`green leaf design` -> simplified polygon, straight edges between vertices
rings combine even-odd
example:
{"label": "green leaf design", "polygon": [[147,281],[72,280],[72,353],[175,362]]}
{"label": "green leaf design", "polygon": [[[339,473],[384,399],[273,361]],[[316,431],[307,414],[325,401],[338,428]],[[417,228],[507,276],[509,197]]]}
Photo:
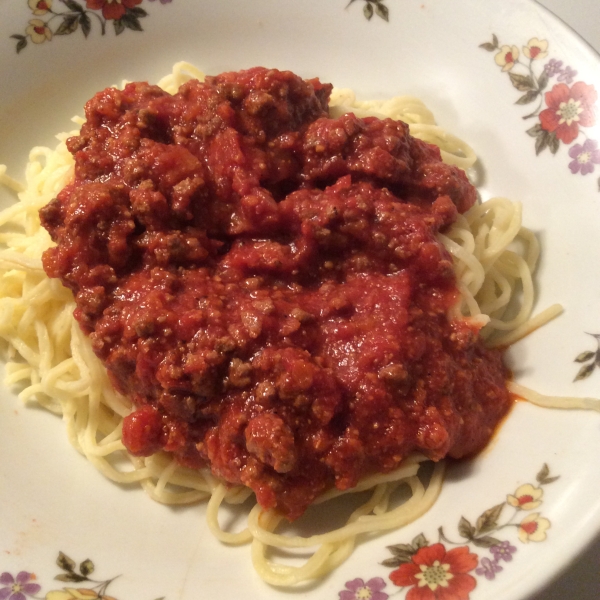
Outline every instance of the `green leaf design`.
{"label": "green leaf design", "polygon": [[594,358],[596,353],[592,351],[585,351],[581,353],[575,358],[575,362],[581,363],[586,362],[591,359]]}
{"label": "green leaf design", "polygon": [[142,8],[140,7],[134,7],[127,9],[127,12],[139,18],[145,17],[149,14]]}
{"label": "green leaf design", "polygon": [[26,36],[20,35],[11,35],[10,37],[14,39],[18,40],[18,42],[16,46],[16,52],[19,53],[27,46],[27,40]]}
{"label": "green leaf design", "polygon": [[125,27],[131,30],[140,32],[144,30],[143,29],[139,21],[138,17],[129,10],[123,16],[120,20]]}
{"label": "green leaf design", "polygon": [[546,485],[555,481],[559,479],[560,476],[549,477],[550,471],[548,466],[545,462],[540,472],[536,476],[537,482],[541,485]]}
{"label": "green leaf design", "polygon": [[486,533],[495,529],[498,525],[498,520],[505,504],[504,502],[501,503],[487,510],[478,517],[476,524],[476,530],[478,534]]}
{"label": "green leaf design", "polygon": [[539,135],[542,130],[541,124],[539,122],[525,132],[532,137],[536,137]]}
{"label": "green leaf design", "polygon": [[534,101],[538,96],[540,92],[536,90],[530,90],[525,94],[518,99],[515,103],[518,105],[523,105],[528,104]]}
{"label": "green leaf design", "polygon": [[556,481],[561,477],[559,476],[553,476],[555,477],[550,477],[541,482],[544,486],[545,485],[552,483]]}
{"label": "green leaf design", "polygon": [[367,2],[363,8],[363,12],[367,20],[371,20],[372,17],[374,13],[372,5],[368,2]]}
{"label": "green leaf design", "polygon": [[591,363],[582,367],[581,367],[574,379],[574,383],[575,382],[588,378],[591,375],[595,368],[595,363]]}
{"label": "green leaf design", "polygon": [[471,541],[475,535],[476,531],[472,524],[462,515],[458,527],[458,531],[461,536]]}
{"label": "green leaf design", "polygon": [[117,20],[113,20],[113,24],[115,32],[116,35],[120,35],[125,30],[125,26],[123,24],[121,19]]}
{"label": "green leaf design", "polygon": [[560,141],[559,140],[556,136],[554,132],[553,132],[549,134],[548,139],[548,145],[550,150],[552,154],[556,154],[558,150],[560,145]]}
{"label": "green leaf design", "polygon": [[537,81],[538,85],[538,89],[541,91],[546,88],[549,78],[547,72],[543,70]]}
{"label": "green leaf design", "polygon": [[86,577],[73,572],[69,572],[71,573],[61,574],[57,575],[54,579],[59,581],[66,582],[73,582],[78,583],[89,580]]}
{"label": "green leaf design", "polygon": [[397,545],[393,545],[387,547],[394,556],[398,557],[403,556],[408,553],[412,556],[414,549],[412,545],[408,544],[398,544]]}
{"label": "green leaf design", "polygon": [[397,566],[410,562],[415,552],[411,550],[407,550],[403,552],[397,551],[394,554],[393,558],[388,559],[382,562],[383,565],[388,566],[392,565]]}
{"label": "green leaf design", "polygon": [[485,537],[475,538],[470,541],[476,546],[483,548],[490,548],[501,543],[501,540],[490,536],[483,536]]}
{"label": "green leaf design", "polygon": [[69,572],[73,572],[77,564],[69,557],[60,550],[56,563],[61,569]]}
{"label": "green leaf design", "polygon": [[546,478],[547,478],[550,472],[549,468],[547,464],[548,463],[544,463],[542,467],[536,476],[536,480],[539,484],[540,483]]}
{"label": "green leaf design", "polygon": [[396,567],[404,563],[410,562],[415,553],[421,548],[428,546],[430,544],[422,532],[414,538],[411,544],[398,544],[386,547],[394,556],[394,557],[383,562],[383,566],[392,566]]}
{"label": "green leaf design", "polygon": [[549,132],[545,130],[541,129],[536,139],[535,146],[536,155],[538,155],[548,146],[549,136]]}
{"label": "green leaf design", "polygon": [[377,2],[375,6],[375,10],[376,14],[387,22],[389,22],[389,9],[385,5],[380,2]]}
{"label": "green leaf design", "polygon": [[492,42],[487,42],[479,45],[480,48],[484,49],[489,52],[492,52],[498,49],[499,47],[498,39],[496,35],[492,33]]}
{"label": "green leaf design", "polygon": [[68,35],[74,33],[78,29],[79,23],[79,15],[68,15],[64,17],[63,21],[54,33],[54,35]]}
{"label": "green leaf design", "polygon": [[79,18],[79,22],[81,26],[83,34],[87,38],[89,34],[91,31],[91,21],[89,17],[86,13],[82,13]]}
{"label": "green leaf design", "polygon": [[79,3],[74,0],[61,0],[66,7],[75,12],[83,13],[85,12],[83,8]]}
{"label": "green leaf design", "polygon": [[94,563],[89,559],[85,559],[80,565],[80,566],[79,570],[82,575],[87,577],[88,576],[94,572],[95,568]]}
{"label": "green leaf design", "polygon": [[418,550],[421,548],[428,546],[429,544],[428,540],[425,537],[423,533],[421,533],[412,540],[412,546],[416,552]]}
{"label": "green leaf design", "polygon": [[410,558],[408,561],[400,559],[395,557],[393,558],[386,559],[380,563],[382,564],[380,565],[390,568],[397,568],[403,564],[407,563],[405,562],[410,562]]}
{"label": "green leaf design", "polygon": [[531,76],[527,75],[527,76],[515,73],[509,72],[509,76],[511,81],[513,85],[517,90],[525,92],[531,90],[535,90],[535,84]]}

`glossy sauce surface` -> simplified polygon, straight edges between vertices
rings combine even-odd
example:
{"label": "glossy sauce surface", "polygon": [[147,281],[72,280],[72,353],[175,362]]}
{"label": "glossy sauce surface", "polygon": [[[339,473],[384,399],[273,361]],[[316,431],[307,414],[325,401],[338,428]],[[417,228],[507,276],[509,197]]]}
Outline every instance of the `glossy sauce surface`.
{"label": "glossy sauce surface", "polygon": [[327,488],[349,489],[368,473],[392,471],[411,452],[418,451],[433,459],[469,456],[484,447],[510,404],[501,352],[484,348],[472,327],[445,317],[458,295],[451,259],[435,237],[475,202],[476,193],[461,170],[441,162],[438,149],[411,137],[405,123],[350,115],[330,120],[326,107],[331,86],[286,72],[257,68],[186,83],[174,97],[146,83],[130,83],[122,92],[109,87],[88,102],[81,134],[67,143],[76,160],[75,180],[41,211],[42,222],[58,245],[44,253],[45,271],[73,290],[77,304],[76,316],[119,391],[131,397],[137,410],[125,419],[122,439],[132,454],[147,455],[162,449],[174,454],[181,463],[194,468],[207,465],[226,481],[251,487],[264,507],[274,507],[293,520]]}

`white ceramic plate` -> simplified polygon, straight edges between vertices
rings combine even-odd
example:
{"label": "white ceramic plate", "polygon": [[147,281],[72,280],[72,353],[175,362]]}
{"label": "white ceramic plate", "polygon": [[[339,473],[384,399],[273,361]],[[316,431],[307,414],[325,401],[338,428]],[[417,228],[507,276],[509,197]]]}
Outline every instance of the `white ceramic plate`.
{"label": "white ceramic plate", "polygon": [[[8,163],[12,176],[20,176],[30,146],[53,144],[52,133],[70,128],[70,116],[82,112],[83,103],[95,92],[124,78],[157,81],[178,60],[189,60],[210,73],[261,65],[290,69],[306,77],[317,76],[340,87],[353,87],[362,99],[412,93],[427,101],[441,124],[467,140],[479,153],[482,169],[481,196],[503,195],[524,202],[525,224],[537,232],[543,244],[543,260],[537,276],[539,309],[558,301],[566,307],[564,315],[510,350],[510,360],[517,380],[544,393],[598,397],[600,372],[594,368],[598,340],[586,333],[600,333],[600,250],[595,233],[600,207],[599,117],[600,59],[567,28],[533,2],[514,0],[353,0],[231,0],[227,2],[151,0],[46,1],[52,12],[31,0],[0,1],[0,162]],[[600,531],[600,485],[596,465],[600,436],[600,417],[594,413],[548,411],[519,402],[489,449],[475,460],[452,467],[438,503],[427,515],[405,529],[362,542],[347,563],[325,579],[301,590],[305,598],[347,600],[401,598],[460,600],[525,598],[550,580]],[[248,548],[226,548],[214,540],[204,524],[202,506],[174,509],[154,504],[140,491],[109,484],[69,446],[60,420],[42,411],[22,407],[10,390],[3,389],[0,410],[0,599],[22,600],[31,597],[67,600],[50,592],[70,587],[74,598],[106,594],[119,599],[283,599],[298,592],[267,587],[252,571]],[[409,544],[421,533],[430,546],[441,541],[446,552],[463,547],[471,555],[460,568],[449,558],[454,577],[445,588],[397,587],[389,577],[397,567],[381,564],[394,557],[387,546]],[[510,504],[517,491],[535,496],[517,509]],[[60,551],[72,559],[75,566],[55,563]],[[476,526],[488,523],[487,542]],[[124,17],[116,22],[117,11],[131,4]],[[4,205],[12,199],[2,191]],[[403,547],[405,561],[411,549]]]}

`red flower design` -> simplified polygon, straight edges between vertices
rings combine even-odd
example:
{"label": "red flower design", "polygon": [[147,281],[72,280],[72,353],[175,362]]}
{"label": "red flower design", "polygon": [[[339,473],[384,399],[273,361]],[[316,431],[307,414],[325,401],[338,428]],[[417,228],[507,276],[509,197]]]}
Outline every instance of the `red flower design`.
{"label": "red flower design", "polygon": [[132,8],[142,2],[142,0],[86,0],[86,7],[93,10],[102,10],[103,17],[108,20],[119,20],[125,13],[127,8]]}
{"label": "red flower design", "polygon": [[476,568],[478,561],[477,555],[470,553],[468,547],[461,547],[453,549],[447,552],[443,544],[439,543],[419,549],[414,555],[410,563],[403,564],[389,575],[394,584],[401,587],[414,586],[407,594],[406,600],[469,600],[469,594],[476,586],[476,579],[466,573]]}
{"label": "red flower design", "polygon": [[557,138],[568,145],[579,135],[579,126],[588,127],[594,125],[596,121],[594,109],[594,105],[597,100],[598,95],[593,85],[589,85],[582,82],[577,82],[571,87],[563,83],[555,85],[550,92],[545,93],[545,101],[548,107],[540,113],[540,121],[543,129],[550,132],[554,132]]}

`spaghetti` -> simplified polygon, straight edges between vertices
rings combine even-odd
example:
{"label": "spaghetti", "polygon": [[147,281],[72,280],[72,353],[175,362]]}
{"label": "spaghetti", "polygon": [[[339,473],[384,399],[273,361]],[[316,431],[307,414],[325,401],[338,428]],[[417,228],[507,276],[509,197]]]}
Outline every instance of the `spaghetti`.
{"label": "spaghetti", "polygon": [[[70,442],[108,478],[119,483],[139,483],[154,500],[168,504],[188,504],[208,499],[206,514],[208,527],[220,541],[233,544],[251,543],[253,564],[262,578],[271,584],[285,586],[320,577],[342,563],[350,554],[361,533],[392,530],[414,520],[430,508],[440,491],[444,464],[437,464],[426,486],[417,474],[424,458],[416,455],[406,460],[398,470],[364,479],[352,492],[370,491],[370,497],[353,512],[345,525],[327,533],[306,538],[275,533],[282,517],[257,505],[250,511],[247,527],[239,534],[222,530],[218,518],[221,503],[243,504],[252,493],[247,487],[225,485],[207,469],[187,469],[163,452],[144,458],[127,455],[121,437],[123,419],[132,411],[130,401],[113,390],[103,367],[73,317],[75,305],[72,295],[57,279],[49,279],[42,268],[41,255],[52,244],[49,235],[40,225],[39,210],[54,198],[73,177],[73,160],[64,143],[71,134],[60,134],[57,149],[35,148],[30,153],[23,186],[6,175],[4,167],[0,167],[0,182],[18,193],[18,202],[0,213],[0,273],[0,335],[8,345],[7,384],[23,386],[19,396],[25,402],[36,402],[64,418]],[[521,226],[521,205],[497,197],[474,207],[439,238],[453,258],[461,297],[449,318],[471,320],[491,345],[508,346],[560,313],[561,309],[555,305],[531,320],[533,304],[532,274],[538,258],[538,244],[533,234]],[[332,114],[353,112],[401,119],[409,123],[413,135],[441,147],[444,160],[468,170],[477,157],[467,145],[437,126],[427,108],[416,98],[403,97],[384,102],[357,102],[352,92],[340,89],[331,96]],[[189,64],[180,63],[158,84],[169,93],[175,93],[181,84],[192,78],[203,79],[203,74]],[[269,558],[272,548],[298,549],[317,548],[302,566],[277,563]],[[569,399],[545,399],[511,382],[513,392],[539,404],[570,408]],[[409,499],[396,507],[392,496],[398,490],[409,490]],[[598,409],[597,401],[585,400],[577,406]],[[317,502],[324,502],[341,493],[334,491],[326,493]],[[515,312],[515,291],[522,290],[522,298]],[[524,250],[519,253],[512,248],[516,239]]]}

